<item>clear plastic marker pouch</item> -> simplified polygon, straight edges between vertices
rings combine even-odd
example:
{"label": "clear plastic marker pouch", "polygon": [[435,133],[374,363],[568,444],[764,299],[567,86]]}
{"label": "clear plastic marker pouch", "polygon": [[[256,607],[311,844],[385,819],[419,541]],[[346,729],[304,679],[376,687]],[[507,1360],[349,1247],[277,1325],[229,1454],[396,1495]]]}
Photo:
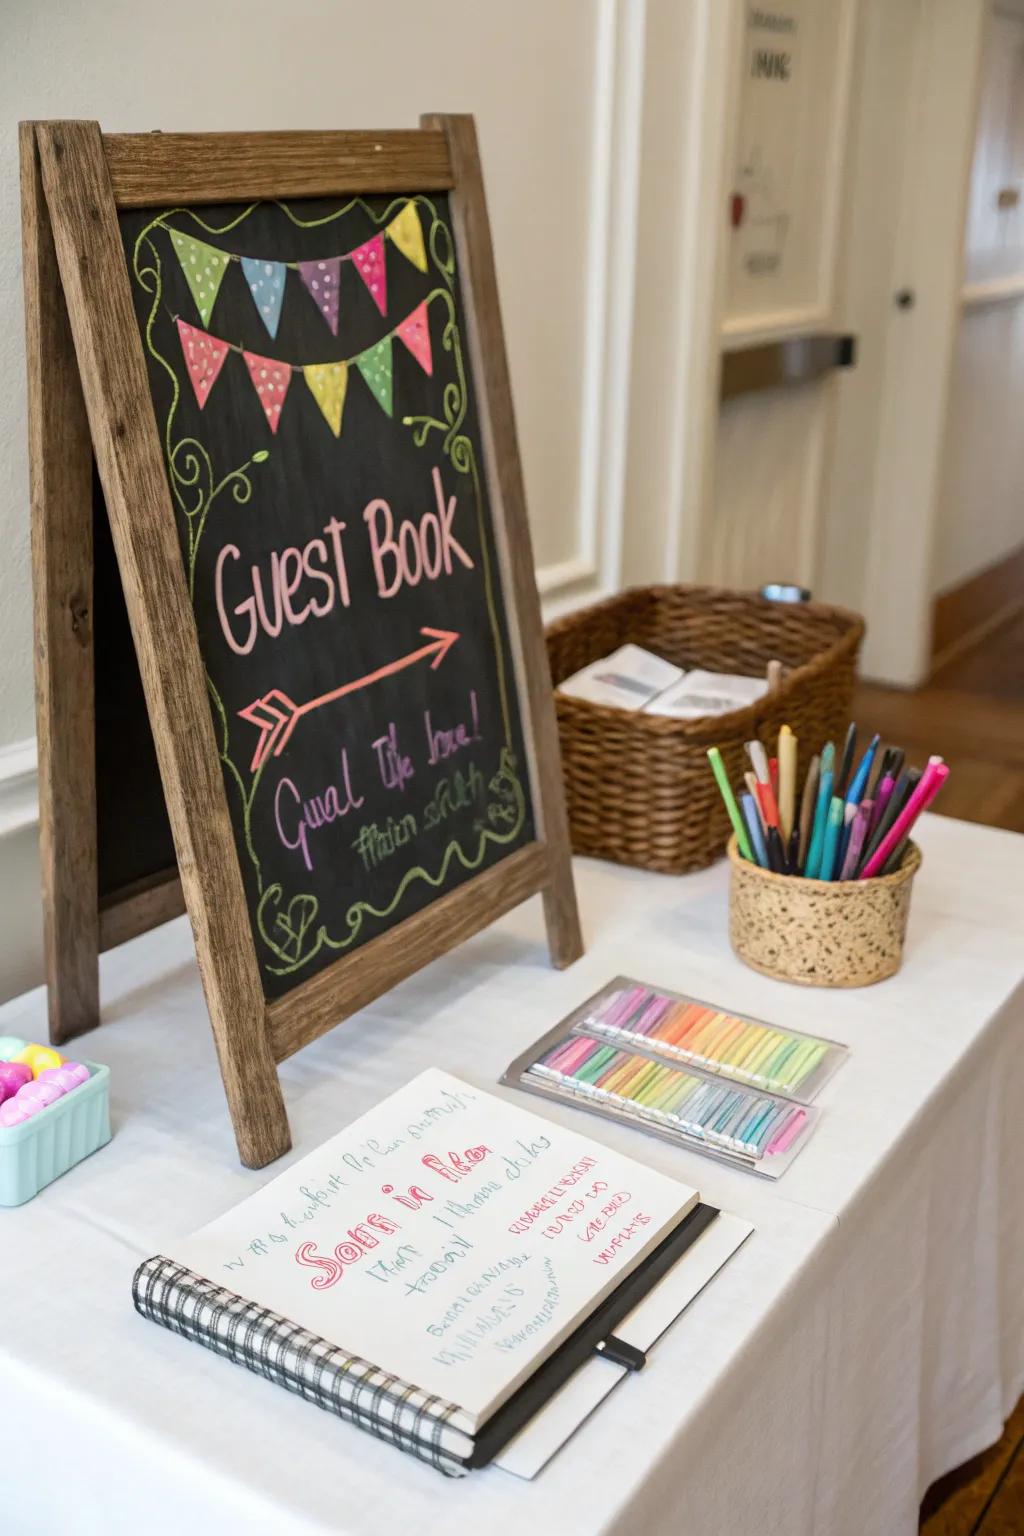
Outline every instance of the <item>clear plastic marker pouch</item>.
{"label": "clear plastic marker pouch", "polygon": [[837,1043],[726,1012],[692,998],[620,977],[613,980],[513,1062],[501,1080],[507,1084],[568,1102],[768,1177],[778,1177],[804,1146],[819,1113],[808,1101],[844,1059],[848,1049]]}

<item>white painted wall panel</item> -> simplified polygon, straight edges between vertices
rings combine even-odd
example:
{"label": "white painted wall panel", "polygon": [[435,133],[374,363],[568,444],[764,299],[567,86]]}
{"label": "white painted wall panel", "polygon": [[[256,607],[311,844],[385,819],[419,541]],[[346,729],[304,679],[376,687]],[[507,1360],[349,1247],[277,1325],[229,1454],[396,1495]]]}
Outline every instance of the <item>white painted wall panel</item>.
{"label": "white painted wall panel", "polygon": [[724,404],[720,412],[715,473],[715,511],[707,529],[701,577],[713,583],[753,589],[774,580],[813,586],[816,575],[822,465],[830,413],[831,382],[741,396]]}
{"label": "white painted wall panel", "polygon": [[1024,544],[1024,306],[1024,301],[988,305],[965,311],[956,342],[940,500],[934,585],[937,592],[946,591],[1000,560]]}
{"label": "white painted wall panel", "polygon": [[[971,284],[1024,273],[1024,16],[1011,14],[996,5],[989,16],[983,60],[977,131],[969,197],[965,247],[967,284]],[[1000,193],[1004,193],[1004,205],[1000,207]]]}
{"label": "white painted wall panel", "polygon": [[983,62],[965,238],[965,301],[955,345],[937,525],[933,586],[936,592],[948,591],[1024,545],[1024,434],[1020,431],[1024,398],[1024,15],[1012,14],[997,4],[989,16]]}

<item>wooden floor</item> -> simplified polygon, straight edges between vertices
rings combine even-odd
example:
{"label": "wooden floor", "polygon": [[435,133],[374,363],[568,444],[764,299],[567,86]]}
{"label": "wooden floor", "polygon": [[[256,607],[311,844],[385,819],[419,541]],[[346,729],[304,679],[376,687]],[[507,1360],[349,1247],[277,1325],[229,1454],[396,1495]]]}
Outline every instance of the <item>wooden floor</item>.
{"label": "wooden floor", "polygon": [[951,767],[950,780],[935,804],[934,811],[967,820],[1024,832],[1024,619],[1024,614],[981,643],[978,647],[940,669],[925,688],[909,692],[862,685],[857,692],[855,714],[859,726],[880,732],[884,740],[898,743],[906,749],[907,761],[921,767],[931,752],[941,754]]}
{"label": "wooden floor", "polygon": [[[854,703],[858,728],[879,732],[884,740],[904,746],[908,762],[920,767],[931,753],[939,753],[950,764],[950,780],[933,807],[935,812],[1024,833],[1024,613],[970,651],[942,667],[925,687],[910,693],[861,684]],[[1022,1398],[997,1445],[933,1485],[922,1504],[921,1536],[1024,1536],[1024,1402]]]}

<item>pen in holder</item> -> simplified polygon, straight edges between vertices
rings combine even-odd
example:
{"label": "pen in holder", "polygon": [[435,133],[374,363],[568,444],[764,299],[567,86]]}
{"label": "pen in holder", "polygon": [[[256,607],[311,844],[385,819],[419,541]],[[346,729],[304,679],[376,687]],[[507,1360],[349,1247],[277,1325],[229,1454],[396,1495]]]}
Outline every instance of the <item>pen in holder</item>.
{"label": "pen in holder", "polygon": [[776,874],[740,856],[734,835],[727,846],[730,865],[730,939],[735,953],[749,966],[765,975],[804,985],[831,987],[867,986],[895,974],[901,963],[913,879],[922,861],[917,845],[909,842],[899,868],[888,875],[862,880],[828,881]]}

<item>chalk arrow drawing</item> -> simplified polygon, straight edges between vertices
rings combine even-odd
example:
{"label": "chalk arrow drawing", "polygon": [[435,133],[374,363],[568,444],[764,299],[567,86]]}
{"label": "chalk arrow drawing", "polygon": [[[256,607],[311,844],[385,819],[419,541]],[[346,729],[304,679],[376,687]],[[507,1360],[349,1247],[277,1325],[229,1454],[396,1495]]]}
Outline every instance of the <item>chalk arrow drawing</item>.
{"label": "chalk arrow drawing", "polygon": [[371,685],[429,658],[431,670],[436,670],[460,636],[458,632],[422,627],[420,633],[429,640],[425,645],[362,676],[302,704],[297,704],[279,689],[273,689],[238,712],[241,717],[256,726],[261,732],[251,764],[252,772],[260,768],[270,754],[280,755],[300,719],[323,706]]}

